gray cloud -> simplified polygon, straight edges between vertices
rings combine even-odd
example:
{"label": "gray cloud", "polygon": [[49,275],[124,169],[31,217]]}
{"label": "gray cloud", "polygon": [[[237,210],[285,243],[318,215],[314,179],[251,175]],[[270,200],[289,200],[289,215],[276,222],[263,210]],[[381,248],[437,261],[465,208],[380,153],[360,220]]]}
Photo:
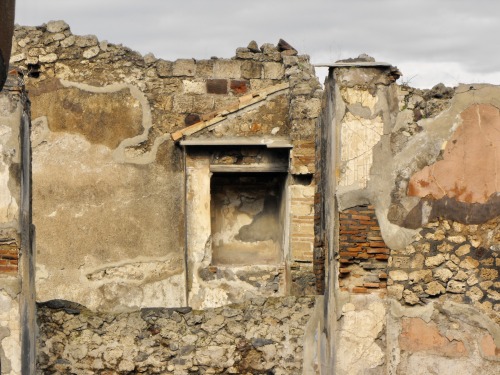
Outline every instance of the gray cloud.
{"label": "gray cloud", "polygon": [[446,63],[455,63],[462,77],[491,77],[499,74],[500,53],[496,47],[496,36],[500,34],[500,24],[496,19],[500,11],[500,3],[488,0],[422,0],[418,1],[398,0],[275,0],[244,2],[229,0],[192,0],[178,1],[152,0],[147,1],[89,0],[82,2],[63,0],[18,0],[17,23],[35,25],[54,19],[65,19],[76,34],[94,34],[113,43],[122,43],[142,53],[153,52],[156,56],[168,59],[184,57],[207,58],[212,56],[231,57],[237,47],[244,46],[253,38],[259,43],[269,42],[276,43],[279,38],[284,38],[301,52],[309,54],[313,62],[330,62],[342,58],[352,57],[364,52],[399,66],[413,66],[418,69],[415,63],[421,63],[423,71],[405,72],[407,76],[419,75],[418,85],[431,85],[424,79],[427,73],[437,76],[435,69],[442,69],[442,80],[446,82]]}

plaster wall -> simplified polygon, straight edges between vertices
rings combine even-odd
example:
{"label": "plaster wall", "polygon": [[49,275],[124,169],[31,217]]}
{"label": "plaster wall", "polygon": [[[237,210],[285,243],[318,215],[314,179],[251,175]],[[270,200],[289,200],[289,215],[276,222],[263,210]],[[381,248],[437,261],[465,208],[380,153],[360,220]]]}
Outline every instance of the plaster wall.
{"label": "plaster wall", "polygon": [[[11,62],[25,69],[33,113],[33,195],[34,221],[37,226],[37,301],[61,299],[77,302],[94,310],[125,311],[151,306],[186,306],[198,292],[197,280],[190,282],[190,262],[199,262],[197,252],[205,246],[208,239],[203,218],[197,235],[191,235],[184,208],[193,202],[185,201],[193,175],[186,175],[182,149],[176,141],[178,132],[216,120],[212,126],[201,126],[200,130],[188,134],[190,139],[224,139],[229,137],[280,138],[297,146],[291,157],[290,170],[297,174],[310,175],[314,172],[313,151],[314,122],[320,110],[318,104],[322,91],[307,56],[301,56],[292,48],[265,44],[259,47],[238,48],[234,59],[225,59],[164,61],[151,54],[143,56],[125,47],[98,40],[95,36],[73,35],[65,21],[53,21],[38,27],[16,27]],[[275,264],[263,272],[249,268],[249,275],[235,278],[252,290],[275,288],[278,276],[284,273],[284,268]],[[312,253],[307,246],[312,237],[312,226],[307,239],[297,253],[305,266],[295,273],[297,294],[304,294],[312,269]],[[224,288],[207,299],[207,307],[227,303]],[[196,188],[210,196],[203,177]],[[247,290],[236,287],[236,293],[243,299]],[[193,252],[186,247],[193,241],[197,243]],[[194,208],[202,214],[206,208],[201,205]],[[231,271],[220,278],[231,278]],[[278,91],[265,91],[278,86]]]}
{"label": "plaster wall", "polygon": [[11,75],[5,87],[0,94],[0,353],[1,373],[14,375],[21,374],[22,362],[22,330],[21,326],[22,314],[21,310],[22,296],[22,286],[19,262],[20,258],[22,223],[20,207],[21,203],[21,169],[22,147],[21,143],[22,117],[25,104],[22,96],[23,92],[17,81],[17,76]]}
{"label": "plaster wall", "polygon": [[[331,359],[328,366],[318,366],[323,373],[350,374],[373,374],[440,373],[477,374],[498,372],[498,303],[497,296],[498,276],[497,193],[493,187],[496,171],[486,172],[485,168],[496,165],[495,136],[487,136],[488,129],[496,127],[498,88],[493,86],[462,86],[452,90],[440,85],[426,92],[397,86],[393,82],[394,70],[381,66],[376,69],[363,62],[358,67],[353,60],[350,67],[341,64],[331,70],[326,96],[332,95],[337,111],[332,118],[333,130],[326,130],[326,134],[342,133],[357,137],[371,159],[365,172],[355,175],[347,168],[343,154],[344,143],[337,144],[323,135],[319,146],[341,151],[326,161],[319,190],[323,194],[336,176],[325,171],[336,171],[340,181],[334,191],[338,206],[331,206],[332,194],[325,199],[325,205],[332,207],[333,217],[324,216],[325,227],[317,227],[316,233],[323,235],[328,273],[327,306],[324,316],[327,335],[325,344],[331,348],[322,364]],[[370,288],[352,288],[350,293],[343,292],[336,282],[343,267],[335,260],[339,255],[335,218],[343,210],[366,204],[374,205],[383,239],[389,250],[387,287],[388,295],[371,293]],[[473,152],[476,147],[491,153],[492,162],[483,167],[484,161]],[[375,143],[367,132],[373,126],[381,130]],[[366,125],[359,131],[348,122],[349,117]],[[445,163],[448,173],[438,173]]]}

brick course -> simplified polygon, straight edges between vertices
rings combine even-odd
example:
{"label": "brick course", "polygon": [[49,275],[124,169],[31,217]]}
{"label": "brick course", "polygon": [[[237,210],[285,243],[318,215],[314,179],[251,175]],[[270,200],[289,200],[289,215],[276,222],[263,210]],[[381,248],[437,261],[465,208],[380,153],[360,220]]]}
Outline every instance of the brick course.
{"label": "brick course", "polygon": [[17,273],[18,269],[19,252],[18,247],[15,241],[6,240],[4,241],[0,240],[0,274],[11,273]]}
{"label": "brick course", "polygon": [[387,271],[387,263],[389,256],[389,250],[383,241],[378,223],[373,206],[363,205],[345,210],[339,213],[339,285],[343,290],[347,290],[353,293],[369,293],[373,291],[379,291],[386,288]]}

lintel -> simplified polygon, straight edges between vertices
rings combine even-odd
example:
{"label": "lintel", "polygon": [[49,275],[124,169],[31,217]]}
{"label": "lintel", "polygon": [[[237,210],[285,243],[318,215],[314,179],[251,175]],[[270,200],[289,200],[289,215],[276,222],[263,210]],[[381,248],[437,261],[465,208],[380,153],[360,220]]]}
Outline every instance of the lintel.
{"label": "lintel", "polygon": [[185,139],[180,141],[181,146],[252,146],[264,146],[267,148],[294,148],[289,139],[285,138],[267,138],[245,137],[225,137],[221,139]]}
{"label": "lintel", "polygon": [[331,68],[352,67],[392,67],[392,64],[385,62],[364,62],[360,61],[358,62],[345,62],[331,63],[327,63],[313,64],[314,67],[326,67]]}
{"label": "lintel", "polygon": [[253,165],[228,165],[210,164],[210,172],[223,173],[227,173],[250,172],[267,173],[272,172],[288,172],[288,166],[281,164]]}

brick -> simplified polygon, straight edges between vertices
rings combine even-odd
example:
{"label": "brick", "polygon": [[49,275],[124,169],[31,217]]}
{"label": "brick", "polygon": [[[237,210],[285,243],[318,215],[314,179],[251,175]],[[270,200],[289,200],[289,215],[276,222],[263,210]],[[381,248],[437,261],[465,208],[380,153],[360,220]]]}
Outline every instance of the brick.
{"label": "brick", "polygon": [[379,288],[380,286],[380,284],[378,283],[373,283],[367,282],[369,283],[363,283],[363,287],[370,288]]}
{"label": "brick", "polygon": [[207,89],[207,93],[218,94],[227,94],[228,90],[228,83],[226,79],[210,79],[206,81]]}
{"label": "brick", "polygon": [[383,248],[381,247],[386,247],[386,244],[383,242],[372,242],[368,243],[371,244],[368,246],[373,247],[378,247]]}
{"label": "brick", "polygon": [[241,80],[231,80],[230,83],[230,87],[231,91],[237,94],[245,94],[248,90],[247,81]]}
{"label": "brick", "polygon": [[389,256],[390,255],[378,254],[376,256],[375,254],[375,259],[380,260],[388,260]]}
{"label": "brick", "polygon": [[352,290],[353,293],[359,293],[363,294],[364,293],[368,293],[368,292],[367,288],[363,287],[353,287]]}
{"label": "brick", "polygon": [[350,269],[346,268],[339,268],[339,273],[344,274],[348,274],[352,271]]}
{"label": "brick", "polygon": [[352,219],[357,220],[365,220],[370,221],[372,218],[368,216],[363,215],[353,214],[352,217]]}
{"label": "brick", "polygon": [[358,222],[362,225],[368,225],[372,226],[377,225],[377,222],[372,220],[361,220]]}
{"label": "brick", "polygon": [[389,254],[389,250],[386,248],[368,248],[367,251],[368,254]]}

